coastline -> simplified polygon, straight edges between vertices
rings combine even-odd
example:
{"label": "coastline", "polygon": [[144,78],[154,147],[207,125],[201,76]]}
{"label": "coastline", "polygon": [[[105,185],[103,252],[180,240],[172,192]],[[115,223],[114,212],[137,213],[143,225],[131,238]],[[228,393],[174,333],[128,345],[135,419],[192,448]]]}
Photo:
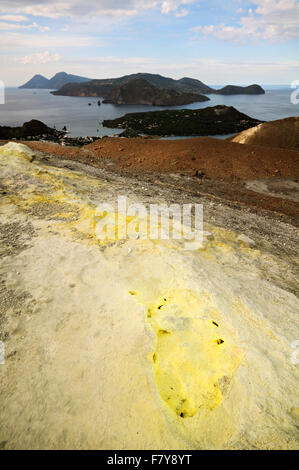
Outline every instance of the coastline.
{"label": "coastline", "polygon": [[[129,112],[139,112],[163,109],[158,107],[105,105],[97,106],[96,101],[90,98],[66,97],[50,95],[49,90],[31,90],[11,88],[6,91],[6,104],[0,106],[0,121],[2,125],[18,126],[31,119],[38,119],[50,126],[60,130],[66,125],[70,137],[77,137],[114,135],[120,131],[102,127],[103,119],[115,119]],[[282,88],[271,90],[266,89],[266,95],[250,96],[240,95],[232,96],[210,95],[211,101],[182,107],[177,107],[173,109],[202,109],[208,106],[223,105],[236,107],[239,111],[259,120],[268,121],[299,115],[298,108],[290,103],[290,96],[292,89]],[[92,105],[88,106],[89,101]]]}

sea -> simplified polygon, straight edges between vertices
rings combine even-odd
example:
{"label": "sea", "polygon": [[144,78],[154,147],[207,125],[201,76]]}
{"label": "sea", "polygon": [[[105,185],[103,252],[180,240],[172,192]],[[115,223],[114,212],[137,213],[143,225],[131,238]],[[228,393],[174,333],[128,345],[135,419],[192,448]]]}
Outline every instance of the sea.
{"label": "sea", "polygon": [[[100,98],[53,96],[49,90],[5,88],[5,103],[0,105],[0,125],[19,126],[32,119],[40,120],[51,127],[61,130],[65,125],[70,137],[115,135],[121,133],[120,129],[111,129],[103,127],[103,119],[114,119],[122,116],[127,113],[131,113],[167,109],[163,107],[156,107],[140,105],[127,105],[97,104]],[[294,91],[290,86],[268,86],[264,85],[265,95],[236,95],[232,96],[208,95],[211,101],[167,108],[171,109],[199,109],[209,106],[222,105],[233,106],[240,111],[254,118],[265,121],[275,120],[299,115],[299,104],[292,104],[291,95]],[[228,136],[213,136],[223,138]]]}

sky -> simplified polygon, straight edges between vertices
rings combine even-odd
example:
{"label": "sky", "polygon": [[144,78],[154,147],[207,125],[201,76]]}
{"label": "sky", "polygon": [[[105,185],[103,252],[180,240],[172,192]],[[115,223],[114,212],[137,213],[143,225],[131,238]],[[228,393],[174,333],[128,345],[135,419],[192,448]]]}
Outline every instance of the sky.
{"label": "sky", "polygon": [[288,84],[299,79],[299,0],[164,0],[0,0],[0,80],[7,86],[19,86],[38,73],[48,78],[61,71],[93,78],[109,78],[137,72],[159,73],[176,79],[186,76],[199,79],[210,85],[235,84]]}

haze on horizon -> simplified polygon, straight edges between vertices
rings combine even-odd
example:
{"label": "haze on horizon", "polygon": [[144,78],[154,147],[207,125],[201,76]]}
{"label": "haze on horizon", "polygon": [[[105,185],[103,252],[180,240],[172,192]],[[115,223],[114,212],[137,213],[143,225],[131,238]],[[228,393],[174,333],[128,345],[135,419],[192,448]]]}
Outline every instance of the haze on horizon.
{"label": "haze on horizon", "polygon": [[299,0],[229,0],[225,2],[217,0],[112,0],[63,0],[1,0],[0,11],[0,42],[1,80],[8,86],[19,86],[38,73],[49,78],[60,71],[93,78],[115,77],[136,72],[158,73],[175,78],[186,76],[197,78],[208,84],[248,84],[252,83],[287,84],[299,79]]}

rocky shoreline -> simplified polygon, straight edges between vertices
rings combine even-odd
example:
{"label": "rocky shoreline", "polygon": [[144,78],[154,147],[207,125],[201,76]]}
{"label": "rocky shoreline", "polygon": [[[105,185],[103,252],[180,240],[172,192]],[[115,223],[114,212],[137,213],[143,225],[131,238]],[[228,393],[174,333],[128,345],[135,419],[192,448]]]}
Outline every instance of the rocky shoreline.
{"label": "rocky shoreline", "polygon": [[20,139],[27,140],[46,139],[44,140],[58,141],[66,135],[66,130],[59,131],[59,130],[50,127],[38,120],[33,120],[26,122],[21,126],[14,127],[8,126],[0,126],[0,139],[4,139],[15,140]]}
{"label": "rocky shoreline", "polygon": [[66,127],[62,131],[49,127],[41,121],[35,120],[31,120],[31,121],[24,123],[23,126],[14,127],[8,126],[0,126],[0,140],[7,140],[16,141],[20,140],[25,141],[31,141],[52,142],[60,144],[64,146],[76,146],[80,147],[92,143],[101,138],[97,136],[75,137],[68,137]]}
{"label": "rocky shoreline", "polygon": [[[166,136],[202,136],[222,134],[223,135],[237,133],[258,125],[262,122],[237,111],[234,107],[221,106],[210,107],[194,110],[183,109],[179,110],[170,110],[127,114],[119,118],[112,120],[103,120],[103,126],[109,128],[117,128],[121,131],[116,137],[136,138],[134,137],[150,138]],[[88,136],[72,137],[68,136],[66,125],[61,131],[50,127],[38,120],[32,120],[18,127],[0,126],[0,140],[6,140],[41,141],[58,143],[64,146],[72,146],[81,147],[107,137],[108,136]]]}

